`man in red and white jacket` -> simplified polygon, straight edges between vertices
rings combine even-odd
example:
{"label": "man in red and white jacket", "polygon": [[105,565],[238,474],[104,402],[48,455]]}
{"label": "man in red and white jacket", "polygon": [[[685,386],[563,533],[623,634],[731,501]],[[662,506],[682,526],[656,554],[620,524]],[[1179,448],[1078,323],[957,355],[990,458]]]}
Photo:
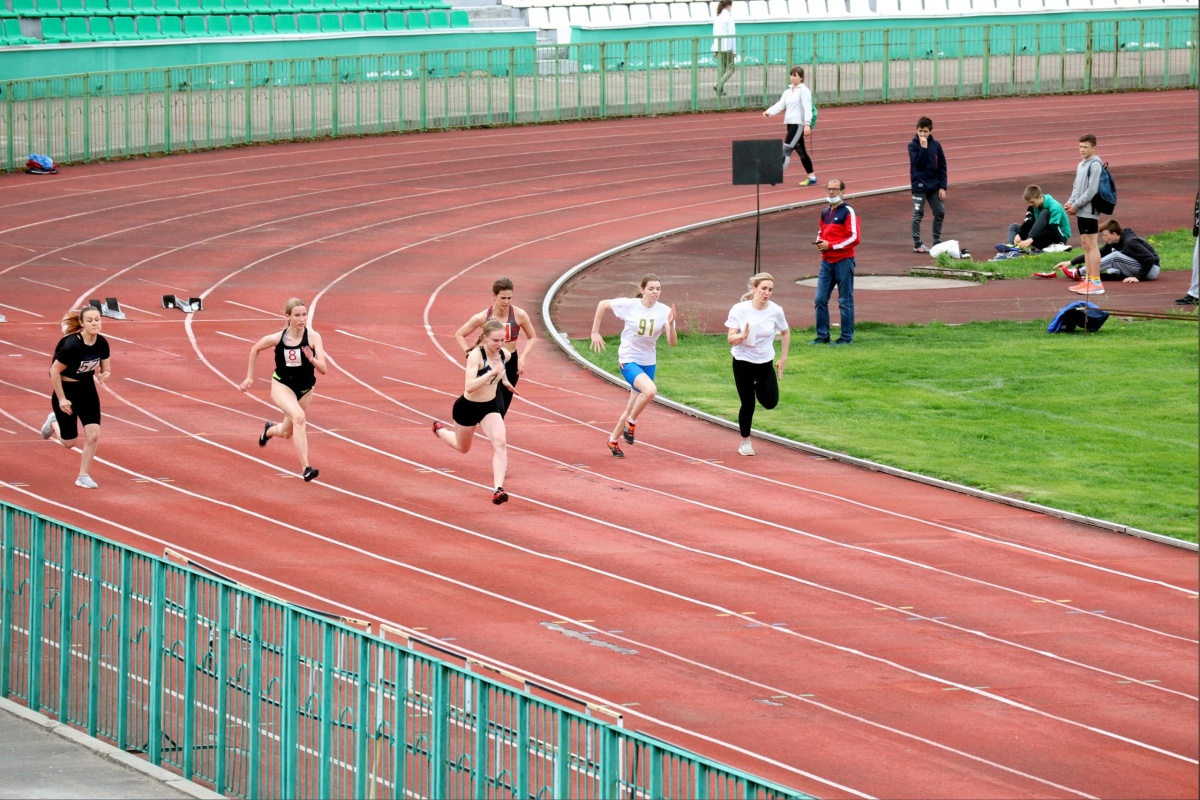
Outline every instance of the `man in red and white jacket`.
{"label": "man in red and white jacket", "polygon": [[822,211],[819,231],[815,244],[822,257],[815,300],[816,338],[809,344],[830,344],[830,325],[828,305],[833,288],[837,286],[840,314],[840,337],[831,344],[847,345],[853,342],[854,320],[853,283],[855,264],[855,247],[860,239],[859,221],[853,209],[842,201],[846,185],[837,177],[827,183],[827,208]]}

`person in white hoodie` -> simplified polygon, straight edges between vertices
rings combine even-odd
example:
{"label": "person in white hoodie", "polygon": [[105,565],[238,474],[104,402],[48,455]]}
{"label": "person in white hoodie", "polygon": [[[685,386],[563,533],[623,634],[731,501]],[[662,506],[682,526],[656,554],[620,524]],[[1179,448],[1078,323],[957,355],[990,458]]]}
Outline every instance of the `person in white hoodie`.
{"label": "person in white hoodie", "polygon": [[808,174],[807,179],[801,182],[799,186],[811,186],[817,184],[817,179],[812,162],[806,150],[804,138],[806,134],[811,134],[811,126],[813,107],[811,92],[804,84],[804,67],[796,66],[790,70],[790,85],[783,93],[779,101],[763,112],[764,117],[774,116],[781,111],[785,111],[786,134],[783,142],[784,171],[788,166],[792,152],[798,152],[802,163]]}
{"label": "person in white hoodie", "polygon": [[712,51],[717,55],[718,78],[713,88],[718,97],[723,96],[723,87],[734,71],[736,58],[736,49],[735,26],[731,12],[733,0],[719,0],[713,26],[713,38]]}

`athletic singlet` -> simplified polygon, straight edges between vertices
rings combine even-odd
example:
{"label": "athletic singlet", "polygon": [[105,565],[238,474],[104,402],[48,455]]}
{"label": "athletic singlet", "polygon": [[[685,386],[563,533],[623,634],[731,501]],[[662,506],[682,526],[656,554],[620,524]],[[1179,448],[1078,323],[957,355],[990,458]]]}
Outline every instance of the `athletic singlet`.
{"label": "athletic singlet", "polygon": [[308,346],[308,328],[304,329],[301,341],[297,346],[285,346],[287,328],[285,328],[274,350],[275,368],[274,378],[284,383],[308,387],[315,385],[315,369],[313,364],[303,351],[304,347]]}
{"label": "athletic singlet", "polygon": [[[504,324],[505,343],[513,343],[517,341],[521,331],[521,327],[517,324],[515,314],[515,307],[510,304],[508,321]],[[493,318],[493,307],[489,306],[486,312],[485,322]]]}
{"label": "athletic singlet", "polygon": [[[477,372],[476,377],[481,377],[490,371],[491,367],[488,361],[486,352],[481,344],[479,347],[483,361],[481,368]],[[506,352],[502,347],[499,352],[502,366],[506,366],[507,359],[505,358]]]}

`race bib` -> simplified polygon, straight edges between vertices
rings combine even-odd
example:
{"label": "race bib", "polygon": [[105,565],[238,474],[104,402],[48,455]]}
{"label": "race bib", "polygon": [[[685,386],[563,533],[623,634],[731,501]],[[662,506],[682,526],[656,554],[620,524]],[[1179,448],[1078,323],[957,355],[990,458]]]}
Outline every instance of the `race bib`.
{"label": "race bib", "polygon": [[284,364],[288,367],[298,367],[302,366],[302,355],[301,348],[284,348]]}
{"label": "race bib", "polygon": [[77,370],[77,374],[84,374],[96,372],[100,364],[100,359],[94,359],[81,361]]}

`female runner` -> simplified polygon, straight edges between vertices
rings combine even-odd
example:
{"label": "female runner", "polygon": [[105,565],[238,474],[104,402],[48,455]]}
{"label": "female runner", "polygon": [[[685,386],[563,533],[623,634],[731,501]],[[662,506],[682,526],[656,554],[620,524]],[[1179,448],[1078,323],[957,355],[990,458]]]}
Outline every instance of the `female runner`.
{"label": "female runner", "polygon": [[[750,436],[756,400],[766,409],[773,409],[780,399],[777,379],[782,378],[790,344],[790,330],[782,309],[770,299],[774,287],[773,276],[768,273],[758,273],[750,278],[748,285],[749,291],[730,310],[726,324],[728,331],[727,341],[732,347],[732,368],[740,403],[738,420],[742,441],[738,449],[739,454],[745,456],[755,455]],[[782,350],[778,361],[773,370],[772,365],[775,356],[774,339],[776,332],[781,334]]]}
{"label": "female runner", "polygon": [[[493,299],[492,305],[471,317],[454,335],[465,356],[469,356],[479,342],[478,336],[473,344],[466,338],[477,331],[490,319],[499,320],[504,326],[505,337],[504,345],[511,355],[506,362],[506,371],[509,384],[514,387],[525,370],[529,355],[539,340],[528,312],[512,304],[514,283],[508,278],[498,278],[492,285]],[[497,387],[504,404],[503,416],[511,403],[512,395],[504,384]],[[526,342],[518,355],[518,338],[523,331],[526,336]]]}
{"label": "female runner", "polygon": [[309,482],[318,477],[320,471],[309,464],[306,428],[306,413],[314,397],[315,373],[327,374],[327,363],[321,335],[307,326],[308,308],[301,300],[293,298],[287,301],[284,312],[288,325],[282,331],[265,336],[254,345],[250,352],[247,376],[238,388],[244,392],[252,385],[255,365],[260,352],[274,348],[275,369],[271,384],[271,401],[285,413],[285,419],[279,423],[266,422],[258,441],[260,447],[265,447],[270,438],[292,439],[301,466],[303,481]]}
{"label": "female runner", "polygon": [[509,498],[503,487],[507,464],[504,398],[497,391],[502,386],[512,392],[513,388],[507,376],[506,362],[514,356],[505,347],[505,324],[496,319],[489,319],[484,324],[478,347],[472,349],[466,363],[464,392],[454,403],[452,417],[456,424],[453,428],[435,419],[431,428],[436,436],[453,448],[464,454],[471,449],[476,426],[480,427],[492,444],[493,452],[493,473],[495,489],[492,502],[497,505],[507,502]]}
{"label": "female runner", "polygon": [[655,274],[647,274],[641,279],[639,292],[635,297],[603,300],[598,304],[591,333],[591,348],[595,353],[606,350],[605,341],[599,332],[600,324],[606,310],[610,310],[624,322],[618,354],[618,361],[622,375],[631,387],[629,400],[608,441],[609,450],[615,458],[624,458],[618,439],[622,436],[627,444],[634,445],[637,416],[655,397],[657,390],[654,381],[656,370],[656,345],[658,339],[665,331],[669,345],[675,346],[677,342],[675,322],[676,312],[674,305],[668,306],[658,302],[661,291],[661,282]]}
{"label": "female runner", "polygon": [[83,424],[84,440],[79,473],[75,483],[80,488],[95,489],[99,486],[88,474],[100,437],[101,412],[96,383],[105,384],[111,375],[109,343],[101,334],[101,315],[99,309],[89,306],[80,311],[69,312],[61,322],[64,335],[57,344],[49,373],[53,392],[51,398],[52,410],[41,428],[41,436],[46,440],[55,434],[66,449],[72,448],[78,435],[78,425]]}

